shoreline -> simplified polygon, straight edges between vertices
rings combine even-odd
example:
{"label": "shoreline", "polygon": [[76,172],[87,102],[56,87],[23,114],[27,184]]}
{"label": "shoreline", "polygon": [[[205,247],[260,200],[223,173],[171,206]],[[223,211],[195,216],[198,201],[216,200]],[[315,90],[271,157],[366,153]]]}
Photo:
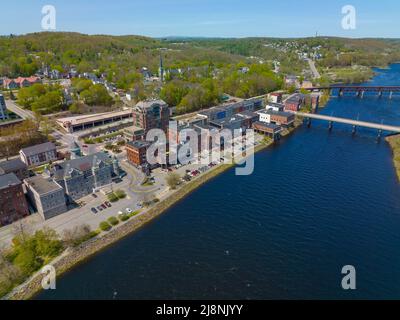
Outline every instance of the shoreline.
{"label": "shoreline", "polygon": [[392,152],[392,162],[395,169],[398,181],[400,181],[400,134],[395,135],[389,136],[385,138],[386,141],[389,145]]}
{"label": "shoreline", "polygon": [[[114,228],[103,236],[94,238],[76,248],[64,252],[64,254],[54,259],[52,264],[56,270],[57,277],[59,277],[93,257],[97,254],[137,231],[148,224],[152,222],[161,215],[209,181],[230,169],[235,167],[235,164],[221,164],[213,170],[186,184],[168,197],[134,219],[129,221],[115,229]],[[2,299],[15,300],[27,300],[33,298],[42,291],[41,283],[43,276],[40,271],[7,295]],[[296,131],[302,125],[302,121],[296,120],[294,127],[286,131],[283,137],[287,137]],[[268,143],[259,145],[253,150],[255,154],[268,148],[274,144],[272,141]]]}

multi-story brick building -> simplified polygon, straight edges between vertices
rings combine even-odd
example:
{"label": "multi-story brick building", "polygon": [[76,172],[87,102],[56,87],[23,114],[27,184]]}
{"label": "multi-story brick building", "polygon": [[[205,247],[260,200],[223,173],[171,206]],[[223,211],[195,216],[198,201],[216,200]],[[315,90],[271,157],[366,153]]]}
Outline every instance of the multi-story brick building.
{"label": "multi-story brick building", "polygon": [[142,101],[136,104],[136,105],[133,109],[133,125],[143,129],[145,135],[152,129],[158,128],[163,130],[167,132],[169,122],[170,112],[168,106],[164,101],[160,100],[148,100],[146,101]]}
{"label": "multi-story brick building", "polygon": [[149,146],[151,145],[150,142],[144,141],[131,141],[133,142],[128,142],[126,145],[127,158],[130,163],[138,167],[142,166],[146,164],[147,164],[147,160],[146,153]]}
{"label": "multi-story brick building", "polygon": [[277,125],[281,125],[285,127],[288,127],[293,125],[295,120],[295,116],[293,113],[285,112],[278,112],[270,110],[269,109],[266,113],[270,115],[270,121],[271,123],[275,123]]}
{"label": "multi-story brick building", "polygon": [[44,220],[49,219],[63,213],[67,211],[66,201],[64,191],[62,187],[57,183],[50,179],[46,179],[40,176],[36,176],[23,180],[26,187],[28,197],[31,202],[35,207]]}
{"label": "multi-story brick building", "polygon": [[11,173],[0,176],[0,226],[4,226],[12,223],[29,215],[29,211],[28,206],[22,185],[22,182],[17,178],[15,174]]}
{"label": "multi-story brick building", "polygon": [[23,162],[28,166],[37,166],[48,163],[48,162],[57,160],[57,155],[56,146],[50,142],[45,143],[29,147],[20,150],[20,157]]}

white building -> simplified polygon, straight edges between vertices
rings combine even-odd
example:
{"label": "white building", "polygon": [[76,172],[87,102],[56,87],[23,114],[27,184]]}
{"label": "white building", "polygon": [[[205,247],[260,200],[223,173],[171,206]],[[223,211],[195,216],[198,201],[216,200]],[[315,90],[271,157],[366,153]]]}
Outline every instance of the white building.
{"label": "white building", "polygon": [[57,156],[56,146],[50,142],[45,143],[21,149],[20,152],[20,157],[23,162],[28,166],[37,166],[48,163],[51,161],[55,161],[58,159]]}
{"label": "white building", "polygon": [[267,110],[279,111],[283,111],[284,109],[284,105],[279,103],[273,103],[271,102],[266,105],[266,110],[269,111]]}
{"label": "white building", "polygon": [[262,110],[255,113],[259,114],[259,121],[263,123],[269,123],[267,124],[271,123],[271,115],[266,111],[268,110]]}

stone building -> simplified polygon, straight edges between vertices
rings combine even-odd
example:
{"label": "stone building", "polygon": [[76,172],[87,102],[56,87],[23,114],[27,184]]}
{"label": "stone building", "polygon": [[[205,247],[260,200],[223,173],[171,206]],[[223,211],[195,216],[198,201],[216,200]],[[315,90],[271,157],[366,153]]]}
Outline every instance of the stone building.
{"label": "stone building", "polygon": [[24,180],[24,182],[27,192],[28,197],[31,203],[37,210],[44,220],[46,220],[66,212],[67,210],[65,195],[63,188],[59,184],[54,181],[50,179],[46,179],[40,176],[36,176]]}
{"label": "stone building", "polygon": [[56,164],[49,173],[52,178],[64,189],[68,201],[72,202],[92,193],[101,188],[112,183],[112,178],[119,175],[119,164],[117,158],[112,158],[104,152],[100,152],[92,155],[67,161],[61,164]]}

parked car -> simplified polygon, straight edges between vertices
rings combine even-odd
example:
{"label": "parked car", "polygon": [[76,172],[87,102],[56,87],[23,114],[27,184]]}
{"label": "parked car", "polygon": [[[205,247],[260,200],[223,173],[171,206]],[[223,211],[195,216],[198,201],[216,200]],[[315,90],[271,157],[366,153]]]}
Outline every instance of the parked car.
{"label": "parked car", "polygon": [[93,207],[92,206],[91,211],[95,214],[97,214],[98,211]]}
{"label": "parked car", "polygon": [[104,204],[108,207],[110,207],[108,208],[112,207],[111,203],[108,201],[107,200]]}
{"label": "parked car", "polygon": [[98,196],[97,195],[93,193],[92,196],[94,198],[98,198]]}
{"label": "parked car", "polygon": [[97,209],[99,211],[103,211],[104,210],[102,206],[98,206]]}

